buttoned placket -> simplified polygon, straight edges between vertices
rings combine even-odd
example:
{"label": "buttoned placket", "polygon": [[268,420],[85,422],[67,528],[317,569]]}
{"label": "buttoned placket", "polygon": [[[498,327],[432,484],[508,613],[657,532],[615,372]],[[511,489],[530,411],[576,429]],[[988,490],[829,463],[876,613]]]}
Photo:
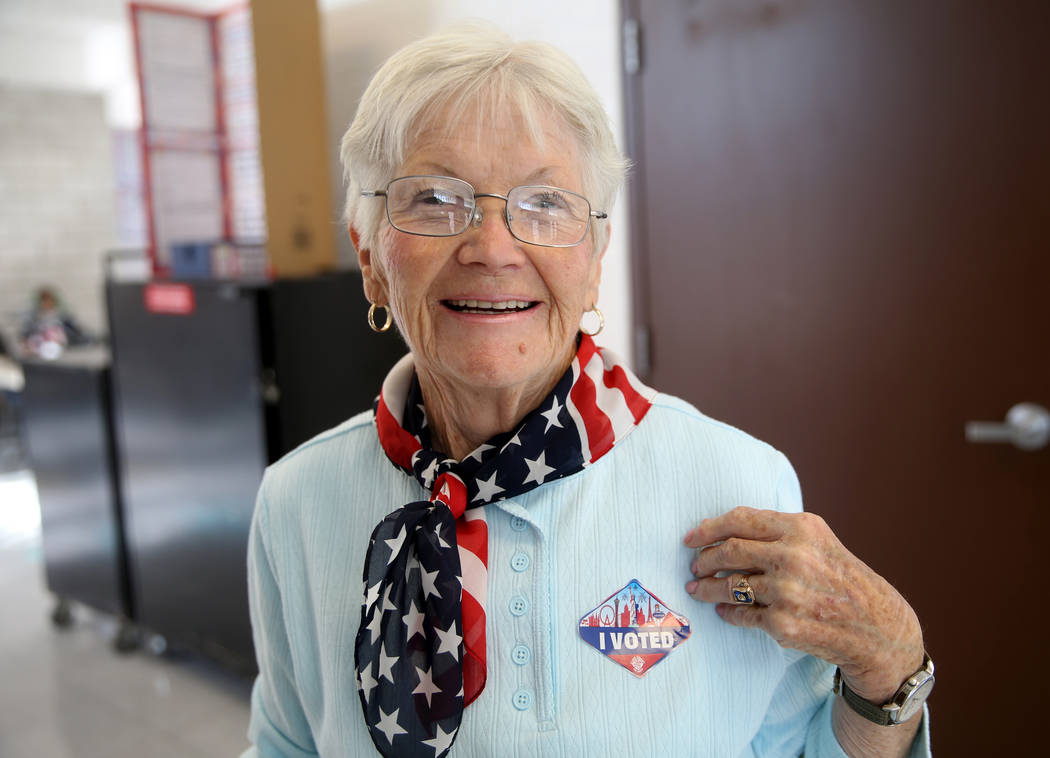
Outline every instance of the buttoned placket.
{"label": "buttoned placket", "polygon": [[501,580],[489,584],[499,588],[500,597],[489,597],[489,606],[500,614],[510,633],[501,636],[502,650],[489,652],[489,658],[498,657],[497,665],[510,667],[514,684],[497,696],[509,699],[511,706],[523,716],[533,714],[540,732],[556,729],[553,669],[553,648],[551,566],[549,551],[550,538],[548,525],[536,521],[530,512],[514,501],[498,501],[489,510],[490,531],[498,518],[500,541],[490,541],[489,572],[499,571]]}

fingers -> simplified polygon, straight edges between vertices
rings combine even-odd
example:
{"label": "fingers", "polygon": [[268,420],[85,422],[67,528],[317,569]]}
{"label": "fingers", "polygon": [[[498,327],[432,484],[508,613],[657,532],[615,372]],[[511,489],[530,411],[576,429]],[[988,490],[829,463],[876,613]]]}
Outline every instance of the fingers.
{"label": "fingers", "polygon": [[763,605],[769,605],[774,599],[774,593],[772,585],[763,574],[749,574],[735,573],[725,577],[706,577],[691,581],[686,586],[687,591],[694,599],[704,602],[737,604],[733,592],[738,586],[741,579],[746,579],[754,595],[756,604]]}
{"label": "fingers", "polygon": [[687,546],[696,548],[708,545],[732,537],[764,541],[771,541],[781,538],[789,529],[790,517],[798,514],[786,514],[771,510],[758,509],[741,506],[719,516],[704,520],[683,539]]}
{"label": "fingers", "polygon": [[716,608],[716,612],[727,622],[733,626],[749,628],[765,628],[768,609],[761,606],[719,604]]}
{"label": "fingers", "polygon": [[710,576],[720,572],[729,571],[747,574],[768,572],[777,562],[784,548],[776,543],[732,537],[718,544],[698,550],[691,567],[693,575],[699,578]]}
{"label": "fingers", "polygon": [[709,576],[722,571],[735,571],[745,573],[767,573],[788,570],[798,556],[808,554],[817,555],[823,551],[822,545],[840,546],[825,522],[818,516],[808,513],[788,513],[744,507],[738,507],[722,515],[702,521],[684,540],[685,544],[700,548],[693,564],[693,574],[698,577]]}
{"label": "fingers", "polygon": [[751,575],[746,577],[755,597],[755,604],[741,604],[733,601],[733,589],[744,575],[740,574],[733,574],[723,578],[708,578],[696,580],[687,584],[687,589],[695,599],[717,604],[715,609],[719,616],[732,625],[741,627],[766,629],[768,624],[768,613],[772,610],[766,604],[770,596],[764,575]]}
{"label": "fingers", "polygon": [[[742,507],[702,522],[685,537],[684,544],[698,549],[691,567],[695,578],[684,587],[695,600],[713,604],[718,615],[730,625],[761,629],[780,645],[807,653],[840,666],[853,687],[872,693],[890,692],[900,682],[901,670],[914,664],[922,649],[921,629],[914,612],[894,588],[843,546],[826,522],[817,515],[804,513],[788,514]],[[734,603],[733,590],[745,576],[756,601],[752,604]]]}
{"label": "fingers", "polygon": [[[762,629],[781,646],[807,650],[807,638],[813,636],[812,626],[788,603],[781,607],[775,579],[760,574],[747,576],[734,574],[728,577],[696,580],[694,598],[716,603],[715,610],[724,621],[738,627]],[[738,603],[733,598],[733,590],[741,578],[746,578],[755,598],[755,604]]]}

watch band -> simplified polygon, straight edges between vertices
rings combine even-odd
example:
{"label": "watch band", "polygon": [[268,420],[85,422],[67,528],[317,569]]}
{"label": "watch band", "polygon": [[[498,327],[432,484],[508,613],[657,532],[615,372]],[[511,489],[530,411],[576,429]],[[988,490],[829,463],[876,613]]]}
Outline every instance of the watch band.
{"label": "watch band", "polygon": [[922,668],[906,679],[887,703],[880,705],[868,701],[850,689],[842,676],[840,669],[836,669],[834,681],[834,692],[842,696],[852,710],[866,719],[880,726],[886,726],[901,723],[900,717],[906,710],[905,721],[913,715],[913,708],[920,707],[928,697],[934,681],[933,675],[934,671],[933,662],[925,651]]}
{"label": "watch band", "polygon": [[835,680],[835,690],[855,712],[870,721],[881,726],[886,726],[891,723],[890,712],[882,707],[863,698],[851,690],[842,678],[840,669],[836,669]]}

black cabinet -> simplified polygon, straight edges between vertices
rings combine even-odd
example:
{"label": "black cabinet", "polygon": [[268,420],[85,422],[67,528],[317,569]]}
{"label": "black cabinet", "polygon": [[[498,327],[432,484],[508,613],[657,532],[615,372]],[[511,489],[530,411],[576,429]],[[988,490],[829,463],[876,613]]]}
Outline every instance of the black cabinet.
{"label": "black cabinet", "polygon": [[312,436],[371,406],[386,372],[406,349],[394,334],[375,334],[367,327],[360,273],[347,272],[308,279],[278,281],[254,286],[225,282],[108,283],[107,290],[113,354],[114,406],[124,494],[126,531],[136,618],[142,627],[244,670],[254,668],[246,589],[246,543],[254,499],[265,465]]}
{"label": "black cabinet", "polygon": [[23,433],[37,485],[41,510],[42,539],[47,586],[60,600],[73,600],[124,619],[133,616],[123,537],[120,494],[110,410],[109,355],[102,348],[82,348],[69,351],[55,361],[29,360],[22,366],[25,375]]}

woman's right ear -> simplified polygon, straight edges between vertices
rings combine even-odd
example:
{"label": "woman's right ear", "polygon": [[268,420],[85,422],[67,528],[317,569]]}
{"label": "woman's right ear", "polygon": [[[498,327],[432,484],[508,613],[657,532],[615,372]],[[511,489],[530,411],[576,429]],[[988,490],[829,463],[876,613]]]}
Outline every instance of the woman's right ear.
{"label": "woman's right ear", "polygon": [[360,236],[356,229],[351,225],[349,229],[350,238],[357,252],[360,269],[362,274],[363,286],[365,294],[370,303],[377,305],[385,305],[387,301],[385,287],[372,264],[372,249],[361,247],[360,242]]}
{"label": "woman's right ear", "polygon": [[349,234],[354,248],[358,255],[359,265],[363,268],[366,264],[366,257],[368,260],[367,262],[370,266],[370,251],[366,250],[362,250],[360,243],[360,236],[356,229],[351,225],[348,226]]}

